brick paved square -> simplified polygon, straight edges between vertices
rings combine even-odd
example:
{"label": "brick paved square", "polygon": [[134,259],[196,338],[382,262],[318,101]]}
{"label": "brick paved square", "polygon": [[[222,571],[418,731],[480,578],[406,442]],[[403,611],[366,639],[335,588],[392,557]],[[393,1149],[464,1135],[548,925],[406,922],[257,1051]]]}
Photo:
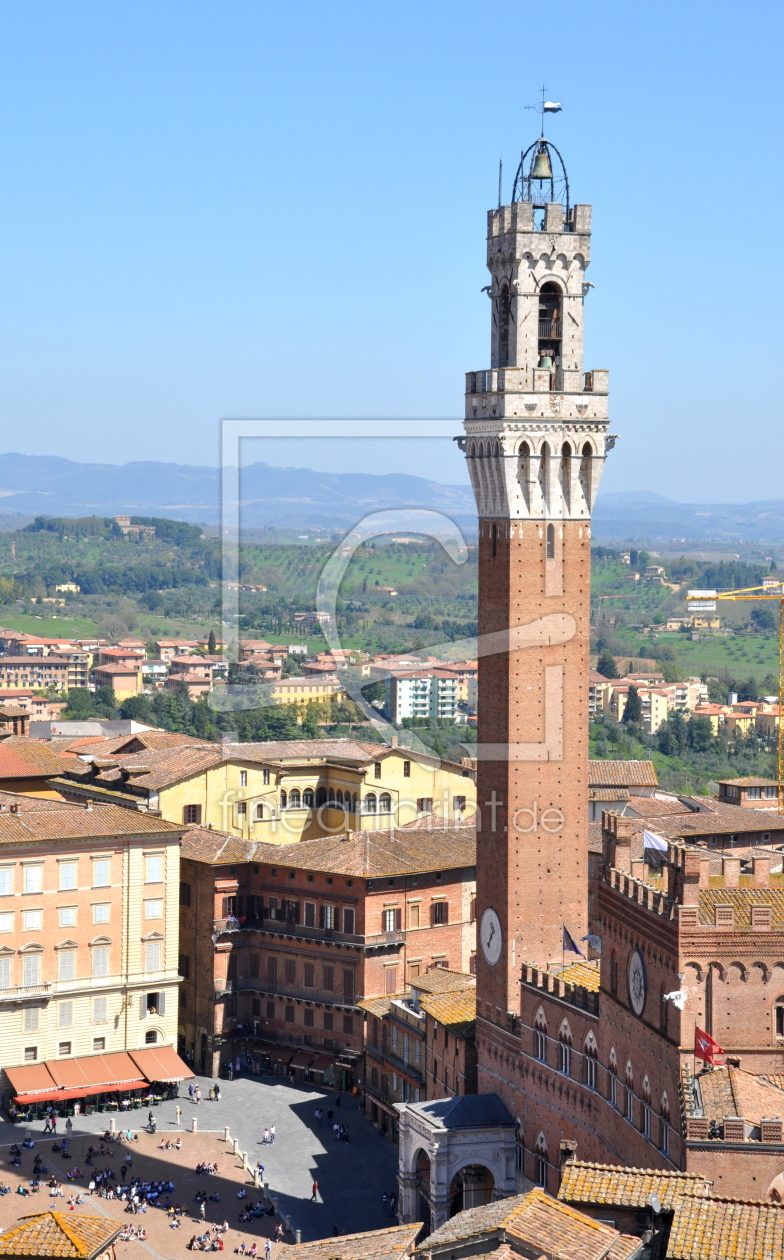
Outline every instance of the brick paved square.
{"label": "brick paved square", "polygon": [[[204,1098],[197,1107],[183,1087],[180,1098],[153,1108],[159,1132],[154,1136],[132,1127],[146,1121],[147,1111],[114,1116],[117,1129],[125,1121],[139,1137],[138,1145],[115,1144],[113,1160],[95,1158],[93,1168],[113,1166],[118,1184],[123,1156],[131,1150],[133,1174],[145,1180],[171,1179],[176,1187],[170,1199],[188,1207],[179,1230],[170,1229],[164,1212],[154,1207],[136,1215],[126,1214],[123,1203],[88,1195],[89,1171],[84,1158],[89,1145],[100,1145],[97,1136],[109,1127],[112,1112],[72,1118],[73,1132],[68,1161],[51,1152],[52,1138],[42,1133],[43,1121],[26,1126],[0,1123],[0,1180],[13,1189],[29,1181],[35,1155],[40,1152],[63,1185],[65,1195],[52,1201],[45,1187],[26,1198],[15,1193],[0,1197],[0,1228],[6,1229],[24,1215],[52,1207],[66,1211],[69,1187],[64,1174],[77,1164],[82,1174],[74,1184],[86,1200],[76,1211],[111,1215],[121,1223],[142,1224],[148,1233],[148,1241],[118,1243],[119,1260],[148,1252],[165,1260],[180,1260],[190,1253],[186,1246],[193,1234],[202,1232],[193,1196],[201,1189],[221,1195],[218,1203],[207,1203],[207,1223],[229,1222],[224,1255],[233,1259],[236,1246],[255,1241],[261,1251],[277,1220],[271,1217],[240,1224],[237,1217],[245,1202],[259,1200],[250,1178],[222,1138],[226,1125],[252,1165],[261,1160],[270,1196],[277,1199],[280,1217],[290,1216],[292,1229],[301,1229],[303,1242],[332,1235],[334,1226],[343,1234],[393,1225],[394,1221],[382,1212],[381,1195],[396,1191],[396,1151],[361,1114],[353,1095],[336,1096],[307,1085],[291,1085],[281,1077],[245,1077],[221,1083],[221,1102],[211,1104],[206,1096],[212,1080],[198,1079]],[[349,1142],[336,1142],[325,1118],[320,1129],[313,1114],[319,1106],[349,1127]],[[10,1167],[9,1145],[22,1141],[29,1127],[36,1150],[23,1152],[21,1170]],[[195,1165],[203,1160],[219,1165],[217,1177],[196,1176]],[[179,1136],[183,1143],[181,1151],[158,1150],[158,1141]],[[263,1130],[275,1125],[275,1144],[263,1145]],[[319,1201],[310,1202],[313,1179],[319,1181]],[[249,1200],[239,1201],[235,1195],[245,1185]],[[189,1132],[195,1116],[200,1132]],[[180,1125],[176,1123],[176,1105],[181,1108]],[[65,1122],[58,1121],[59,1139]]]}

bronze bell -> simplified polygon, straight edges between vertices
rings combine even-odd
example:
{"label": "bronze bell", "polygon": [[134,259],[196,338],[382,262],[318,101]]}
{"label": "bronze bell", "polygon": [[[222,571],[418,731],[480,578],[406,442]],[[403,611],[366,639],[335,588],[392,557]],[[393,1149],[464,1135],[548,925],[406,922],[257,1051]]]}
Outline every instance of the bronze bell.
{"label": "bronze bell", "polygon": [[553,359],[549,350],[541,352],[538,367],[538,368],[544,370],[552,371],[554,367]]}
{"label": "bronze bell", "polygon": [[553,174],[549,156],[549,152],[544,145],[538,151],[536,155],[530,178],[535,179],[553,179]]}

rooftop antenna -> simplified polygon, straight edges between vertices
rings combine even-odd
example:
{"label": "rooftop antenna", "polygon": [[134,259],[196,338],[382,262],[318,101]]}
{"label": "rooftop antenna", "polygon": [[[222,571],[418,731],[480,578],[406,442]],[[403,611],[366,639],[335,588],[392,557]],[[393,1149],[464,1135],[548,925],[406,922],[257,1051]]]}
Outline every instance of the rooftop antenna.
{"label": "rooftop antenna", "polygon": [[502,204],[502,178],[503,162],[501,157],[499,163],[498,190],[498,209],[500,209]]}

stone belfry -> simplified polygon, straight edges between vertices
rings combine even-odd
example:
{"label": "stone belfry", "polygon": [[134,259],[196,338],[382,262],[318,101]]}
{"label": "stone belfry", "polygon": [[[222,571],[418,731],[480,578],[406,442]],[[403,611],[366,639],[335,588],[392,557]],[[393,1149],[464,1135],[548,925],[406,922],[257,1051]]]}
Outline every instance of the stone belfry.
{"label": "stone belfry", "polygon": [[556,148],[542,137],[521,156],[511,203],[488,213],[487,258],[491,315],[491,368],[467,374],[465,434],[459,441],[466,456],[479,515],[479,658],[477,967],[479,1018],[504,1026],[507,1011],[520,1011],[520,973],[523,962],[560,969],[564,926],[578,943],[587,931],[588,700],[591,515],[607,451],[614,440],[607,436],[608,371],[583,370],[583,326],[590,248],[591,206],[570,204],[567,174]]}

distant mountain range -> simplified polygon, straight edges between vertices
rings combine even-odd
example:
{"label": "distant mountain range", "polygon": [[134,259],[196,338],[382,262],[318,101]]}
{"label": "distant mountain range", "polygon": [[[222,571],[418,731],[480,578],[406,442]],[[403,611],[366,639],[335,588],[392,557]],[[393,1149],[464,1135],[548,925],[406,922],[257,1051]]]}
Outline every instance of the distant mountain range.
{"label": "distant mountain range", "polygon": [[[114,515],[120,513],[163,516],[215,526],[220,520],[220,472],[217,468],[137,461],[123,465],[79,463],[52,456],[0,455],[0,513],[55,516]],[[242,469],[240,484],[241,521],[245,527],[349,527],[368,512],[406,505],[440,511],[469,525],[476,519],[473,496],[469,486],[452,486],[405,474],[324,473],[302,468],[280,468],[257,462]],[[18,527],[10,519],[4,528]]]}
{"label": "distant mountain range", "polygon": [[[131,514],[164,516],[214,526],[220,522],[220,471],[213,467],[135,461],[124,465],[82,463],[55,457],[8,454],[0,456],[0,528],[17,528],[36,515],[67,516]],[[416,507],[443,512],[469,531],[476,523],[474,499],[469,485],[446,485],[430,479],[403,474],[325,473],[305,468],[283,468],[255,462],[242,470],[240,484],[241,520],[245,528],[348,528],[367,513],[394,507]],[[784,542],[784,500],[737,504],[682,504],[650,491],[626,491],[599,495],[593,518],[593,537],[598,543],[640,543],[674,548],[708,544],[724,547],[746,542],[778,544]]]}

